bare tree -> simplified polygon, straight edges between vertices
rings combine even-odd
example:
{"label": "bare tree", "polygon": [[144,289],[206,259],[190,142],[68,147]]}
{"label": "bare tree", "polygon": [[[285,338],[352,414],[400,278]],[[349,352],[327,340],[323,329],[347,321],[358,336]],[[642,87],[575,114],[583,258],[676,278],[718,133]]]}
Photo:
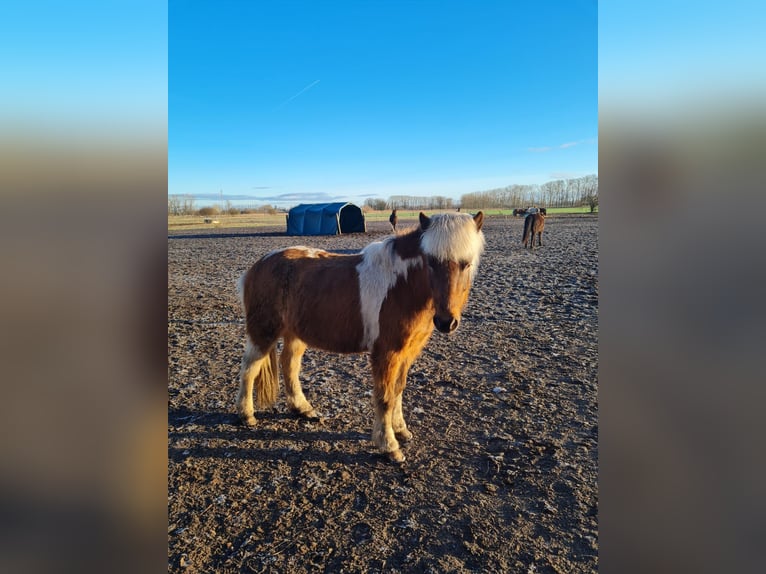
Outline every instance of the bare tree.
{"label": "bare tree", "polygon": [[596,208],[598,205],[598,195],[596,194],[592,194],[587,197],[587,203],[590,209],[590,213],[594,213]]}
{"label": "bare tree", "polygon": [[180,212],[181,204],[181,200],[179,196],[175,195],[168,195],[168,215],[178,215]]}
{"label": "bare tree", "polygon": [[191,215],[195,213],[193,196],[182,194],[175,194],[171,195],[168,195],[168,214],[173,215]]}
{"label": "bare tree", "polygon": [[365,200],[364,206],[371,210],[375,210],[380,211],[387,209],[387,203],[385,199],[379,198],[369,198]]}

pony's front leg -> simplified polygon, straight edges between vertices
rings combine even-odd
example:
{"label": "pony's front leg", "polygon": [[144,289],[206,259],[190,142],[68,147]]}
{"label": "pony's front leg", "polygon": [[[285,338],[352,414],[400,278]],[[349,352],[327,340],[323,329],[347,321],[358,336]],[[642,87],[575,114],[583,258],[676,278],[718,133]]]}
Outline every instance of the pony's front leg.
{"label": "pony's front leg", "polygon": [[394,406],[393,420],[392,424],[395,436],[402,442],[406,442],[412,439],[413,435],[408,429],[403,416],[402,405],[403,392],[406,385],[407,372],[411,363],[404,361],[401,366],[399,371],[397,384],[394,390],[396,394]]}
{"label": "pony's front leg", "polygon": [[284,336],[284,347],[280,359],[283,374],[285,383],[285,389],[287,404],[288,408],[299,415],[308,418],[318,418],[318,414],[303,393],[299,378],[299,374],[303,355],[306,349],[306,345],[299,339],[287,336]]}
{"label": "pony's front leg", "polygon": [[406,434],[406,426],[401,415],[401,395],[403,390],[402,383],[403,364],[397,354],[388,354],[379,349],[372,353],[371,359],[373,376],[373,398],[374,420],[372,440],[375,445],[394,462],[402,462],[406,459],[401,451],[395,430],[395,426],[400,430],[403,426]]}
{"label": "pony's front leg", "polygon": [[405,458],[401,450],[393,429],[393,423],[396,399],[386,401],[379,393],[377,388],[373,392],[373,405],[375,418],[374,421],[372,438],[374,443],[382,453],[386,455],[394,462],[403,462]]}
{"label": "pony's front leg", "polygon": [[403,393],[401,393],[396,397],[393,418],[393,428],[396,438],[405,443],[413,438],[412,434],[408,429],[406,423],[403,417],[402,406],[402,401]]}

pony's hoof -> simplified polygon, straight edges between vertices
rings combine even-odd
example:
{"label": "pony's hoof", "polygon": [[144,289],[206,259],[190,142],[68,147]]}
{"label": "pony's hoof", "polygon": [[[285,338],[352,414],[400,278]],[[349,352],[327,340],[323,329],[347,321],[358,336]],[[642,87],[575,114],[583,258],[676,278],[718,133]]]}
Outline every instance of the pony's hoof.
{"label": "pony's hoof", "polygon": [[294,411],[297,415],[305,419],[312,421],[317,421],[321,419],[320,415],[315,409],[311,408],[310,410],[302,411]]}
{"label": "pony's hoof", "polygon": [[243,425],[247,426],[248,427],[255,427],[256,425],[256,420],[253,415],[240,415],[240,419]]}
{"label": "pony's hoof", "polygon": [[404,429],[405,430],[395,431],[395,435],[398,440],[403,442],[407,442],[411,440],[413,438],[413,434],[408,430]]}
{"label": "pony's hoof", "polygon": [[386,453],[390,461],[399,464],[405,462],[405,457],[399,448],[397,450]]}

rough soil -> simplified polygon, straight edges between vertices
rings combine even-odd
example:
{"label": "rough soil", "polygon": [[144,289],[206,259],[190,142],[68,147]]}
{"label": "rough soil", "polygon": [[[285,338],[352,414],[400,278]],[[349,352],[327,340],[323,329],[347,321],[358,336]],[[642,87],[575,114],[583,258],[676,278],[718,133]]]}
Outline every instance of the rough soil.
{"label": "rough soil", "polygon": [[169,481],[168,564],[171,572],[595,572],[598,566],[597,493],[598,451],[597,387],[598,263],[598,221],[594,216],[549,216],[541,247],[531,251],[521,248],[522,218],[486,218],[487,247],[459,331],[449,336],[436,332],[410,372],[404,396],[404,414],[414,439],[402,447],[407,460],[401,467],[380,456],[371,443],[372,415],[369,368],[366,355],[335,355],[308,349],[302,372],[304,393],[324,418],[314,423],[286,413],[283,394],[273,412],[256,412],[257,428],[241,427],[234,412],[238,370],[244,343],[244,327],[235,289],[237,277],[267,251],[299,243],[334,250],[356,250],[388,234],[388,223],[368,225],[368,233],[329,237],[288,237],[281,229],[227,230],[226,234],[168,235]]}

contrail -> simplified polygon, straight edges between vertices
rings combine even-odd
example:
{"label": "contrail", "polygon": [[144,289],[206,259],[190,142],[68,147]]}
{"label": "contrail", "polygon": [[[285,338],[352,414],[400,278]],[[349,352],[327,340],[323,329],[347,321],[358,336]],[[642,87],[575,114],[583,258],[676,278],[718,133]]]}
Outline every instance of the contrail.
{"label": "contrail", "polygon": [[316,80],[311,83],[303,88],[298,92],[277,106],[273,111],[275,111],[282,107],[291,101],[310,89],[320,82],[320,80]]}

